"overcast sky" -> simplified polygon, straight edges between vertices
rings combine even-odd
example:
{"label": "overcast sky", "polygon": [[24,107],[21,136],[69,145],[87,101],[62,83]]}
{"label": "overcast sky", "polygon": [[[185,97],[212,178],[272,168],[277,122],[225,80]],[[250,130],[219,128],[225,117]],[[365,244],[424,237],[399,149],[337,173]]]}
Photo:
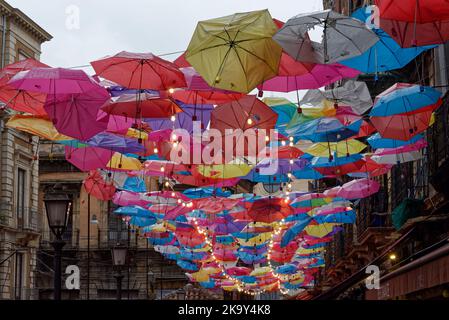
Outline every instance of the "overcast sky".
{"label": "overcast sky", "polygon": [[[296,14],[322,10],[322,0],[224,0],[220,1],[210,0],[98,0],[42,0],[38,1],[24,0],[6,0],[12,5],[20,9],[55,37],[50,41],[43,45],[42,61],[54,67],[71,67],[85,65],[93,60],[122,51],[149,52],[160,54],[185,50],[189,42],[197,21],[228,15],[233,13],[264,9],[268,9],[273,17],[284,21]],[[76,25],[76,13],[79,9],[79,29]],[[164,57],[171,60],[175,59],[177,55]]]}

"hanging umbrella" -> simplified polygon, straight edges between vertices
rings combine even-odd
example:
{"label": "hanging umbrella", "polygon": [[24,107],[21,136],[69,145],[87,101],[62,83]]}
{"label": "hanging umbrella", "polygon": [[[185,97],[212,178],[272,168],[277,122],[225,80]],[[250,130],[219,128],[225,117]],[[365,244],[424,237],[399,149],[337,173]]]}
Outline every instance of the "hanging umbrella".
{"label": "hanging umbrella", "polygon": [[152,217],[153,215],[150,211],[142,207],[134,205],[135,206],[126,206],[118,208],[112,212],[114,213],[114,214],[126,216],[143,217]]}
{"label": "hanging umbrella", "polygon": [[46,94],[38,92],[31,92],[23,90],[18,90],[7,83],[18,73],[22,71],[30,70],[34,68],[48,68],[50,67],[32,58],[30,58],[14,63],[10,64],[0,70],[0,101],[6,104],[10,108],[17,111],[29,113],[35,115],[45,115],[46,113],[43,108],[46,98]]}
{"label": "hanging umbrella", "polygon": [[[282,28],[274,35],[273,39],[280,44],[285,51],[296,60],[310,62],[326,64],[333,63],[359,55],[363,53],[371,47],[378,41],[378,37],[361,22],[359,20],[328,10],[317,12],[304,14],[300,14],[288,20]],[[321,42],[312,41],[309,36],[309,32],[314,28],[322,30],[322,37]]]}
{"label": "hanging umbrella", "polygon": [[371,108],[373,104],[370,92],[365,82],[348,80],[341,86],[323,91],[319,90],[309,90],[301,100],[299,104],[304,105],[308,104],[313,105],[321,104],[323,100],[328,100],[332,102],[335,107],[342,106],[349,106],[356,114],[361,115]]}
{"label": "hanging umbrella", "polygon": [[87,144],[94,147],[98,147],[122,153],[136,153],[144,151],[144,146],[137,141],[139,140],[134,139],[126,138],[122,136],[104,132],[105,133],[100,133],[87,140],[86,143]]}
{"label": "hanging umbrella", "polygon": [[138,171],[142,169],[142,166],[141,162],[137,159],[130,157],[125,156],[122,154],[116,152],[112,156],[112,157],[108,163],[107,162],[106,168],[116,171]]}
{"label": "hanging umbrella", "polygon": [[73,139],[58,132],[51,121],[45,116],[26,115],[22,115],[16,114],[11,117],[6,124],[6,126],[12,128],[32,134],[51,141],[68,141]]}
{"label": "hanging umbrella", "polygon": [[441,99],[441,92],[431,87],[422,86],[414,84],[402,83],[396,83],[376,97],[374,105],[370,113],[370,116],[375,116],[382,117],[411,112],[428,106],[434,105],[438,106],[442,103]]}
{"label": "hanging umbrella", "polygon": [[362,122],[363,121],[359,120],[347,126],[343,125],[337,118],[327,117],[322,117],[308,122],[304,124],[287,129],[289,135],[302,139],[309,140],[315,142],[337,142],[357,135]]}
{"label": "hanging umbrella", "polygon": [[185,54],[186,59],[200,74],[210,86],[217,88],[245,93],[249,92],[262,82],[276,75],[278,70],[282,49],[273,41],[272,37],[278,29],[267,10],[262,10],[244,13],[238,13],[228,16],[199,22]]}
{"label": "hanging umbrella", "polygon": [[55,95],[76,94],[86,93],[92,90],[98,91],[103,88],[83,71],[79,70],[59,68],[33,68],[32,70],[24,71],[17,73],[7,84],[19,90],[23,90],[31,92],[37,92]]}
{"label": "hanging umbrella", "polygon": [[112,199],[115,193],[116,189],[112,182],[106,182],[98,171],[94,170],[88,173],[88,177],[84,180],[83,185],[85,189],[89,194],[98,199],[103,201],[107,201]]}
{"label": "hanging umbrella", "polygon": [[142,207],[146,206],[150,203],[149,202],[142,199],[139,193],[127,191],[117,191],[113,197],[112,200],[113,203],[120,206],[138,206]]}
{"label": "hanging umbrella", "polygon": [[98,120],[97,115],[100,108],[109,98],[109,93],[103,88],[98,85],[95,89],[91,89],[87,92],[76,94],[56,94],[58,95],[49,94],[46,102],[44,108],[47,113],[52,120],[57,130],[62,133],[80,140],[84,141],[106,130],[109,119],[105,117]]}
{"label": "hanging umbrella", "polygon": [[[423,52],[434,47],[434,46],[403,48],[383,30],[379,28],[373,28],[374,33],[379,37],[379,41],[365,52],[361,55],[350,59],[341,61],[341,64],[361,71],[365,73],[375,73],[388,71],[402,68]],[[363,22],[369,21],[372,12],[366,6],[355,11],[351,16]],[[407,8],[405,6],[400,7]]]}
{"label": "hanging umbrella", "polygon": [[363,156],[359,154],[342,157],[338,157],[332,156],[332,158],[324,157],[316,157],[312,159],[311,164],[313,168],[322,174],[328,176],[338,176],[357,171],[361,169],[364,163],[363,159],[362,161]]}
{"label": "hanging umbrella", "polygon": [[345,78],[353,78],[359,75],[360,71],[338,64],[328,64],[330,65],[309,63],[297,61],[283,51],[281,59],[278,73],[275,77],[263,82],[258,88],[261,91],[289,92],[299,90],[320,88]]}
{"label": "hanging umbrella", "polygon": [[[276,113],[271,110],[268,106],[254,96],[247,95],[239,100],[220,105],[211,113],[211,119],[210,128],[217,129],[225,136],[227,129],[240,129],[243,131],[235,137],[236,139],[233,152],[235,152],[237,147],[243,148],[244,155],[257,155],[260,149],[259,149],[251,143],[248,143],[248,136],[245,136],[245,131],[249,129],[263,129],[267,130],[274,129],[278,117]],[[257,134],[253,135],[256,139]]]}
{"label": "hanging umbrella", "polygon": [[105,168],[107,164],[110,160],[112,156],[112,152],[108,150],[103,149],[94,147],[74,148],[67,146],[66,145],[65,150],[66,159],[76,167],[82,171],[88,171],[93,170],[99,168]]}
{"label": "hanging umbrella", "polygon": [[270,197],[261,199],[256,201],[244,204],[248,210],[248,214],[254,221],[270,223],[275,221],[279,221],[283,219],[287,216],[293,213],[293,208],[281,198],[274,198]]}
{"label": "hanging umbrella", "polygon": [[344,140],[346,141],[323,143],[325,142],[317,143],[312,145],[303,151],[314,156],[321,157],[325,157],[330,155],[335,154],[339,157],[348,155],[357,154],[364,150],[367,146],[363,143],[355,139]]}
{"label": "hanging umbrella", "polygon": [[302,232],[312,219],[311,217],[310,217],[296,223],[295,225],[291,227],[283,234],[280,246],[282,248],[286,247],[297,235]]}
{"label": "hanging umbrella", "polygon": [[370,137],[366,140],[369,143],[371,147],[375,149],[382,148],[395,148],[414,143],[424,138],[423,134],[419,134],[408,140],[402,141],[404,140],[397,140],[395,139],[383,138],[378,132]]}
{"label": "hanging umbrella", "polygon": [[164,118],[169,117],[183,110],[178,106],[174,100],[167,98],[162,98],[157,95],[147,93],[143,93],[138,95],[132,94],[124,94],[111,99],[108,103],[104,104],[101,109],[106,113],[121,116],[135,118]]}
{"label": "hanging umbrella", "polygon": [[160,58],[150,53],[135,53],[123,51],[115,55],[91,62],[91,64],[98,76],[105,78],[130,89],[136,89],[169,90],[169,89],[186,87],[186,83],[183,74],[175,64]]}
{"label": "hanging umbrella", "polygon": [[205,130],[208,126],[210,120],[211,114],[214,108],[212,104],[205,104],[207,105],[199,104],[198,105],[192,104],[187,104],[179,103],[182,110],[182,112],[176,114],[176,118],[174,122],[169,119],[154,119],[150,118],[145,120],[150,126],[153,130],[176,129],[181,128],[188,131],[191,135],[194,127],[194,121],[199,121],[201,131]]}
{"label": "hanging umbrella", "polygon": [[433,22],[437,19],[449,19],[449,8],[446,0],[404,0],[400,2],[392,0],[374,0],[376,5],[382,18],[403,21],[415,22],[420,23]]}
{"label": "hanging umbrella", "polygon": [[399,3],[391,0],[376,0],[375,3],[378,6],[380,14],[379,26],[389,34],[403,47],[412,47],[445,43],[449,38],[449,12],[446,0],[431,0],[427,1],[417,0],[408,0]]}
{"label": "hanging umbrella", "polygon": [[340,190],[338,191],[337,196],[342,198],[349,199],[359,199],[369,197],[369,196],[378,192],[380,188],[380,184],[377,181],[368,179],[356,179],[342,185]]}
{"label": "hanging umbrella", "polygon": [[370,117],[370,120],[377,130],[382,138],[387,138],[405,141],[407,141],[426,130],[431,125],[433,111],[439,106],[437,105],[432,105],[409,113],[399,114],[383,117]]}
{"label": "hanging umbrella", "polygon": [[244,94],[235,92],[231,92],[219,90],[209,91],[202,91],[180,90],[176,90],[171,96],[174,100],[180,101],[187,104],[199,105],[212,104],[220,104],[240,99],[244,96]]}

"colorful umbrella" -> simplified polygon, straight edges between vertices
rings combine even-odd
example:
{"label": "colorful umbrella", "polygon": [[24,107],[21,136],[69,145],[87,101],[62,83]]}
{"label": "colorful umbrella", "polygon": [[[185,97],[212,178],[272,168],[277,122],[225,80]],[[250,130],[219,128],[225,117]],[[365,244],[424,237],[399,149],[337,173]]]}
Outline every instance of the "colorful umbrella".
{"label": "colorful umbrella", "polygon": [[86,191],[91,195],[96,198],[100,200],[105,201],[111,200],[114,196],[116,189],[112,182],[106,182],[98,171],[94,170],[94,171],[89,172],[88,177],[84,180],[83,185]]}
{"label": "colorful umbrella", "polygon": [[94,147],[74,148],[67,146],[65,148],[66,159],[76,167],[82,171],[88,171],[93,170],[99,168],[105,168],[107,164],[111,159],[112,155],[111,151],[99,148]]}
{"label": "colorful umbrella", "polygon": [[342,198],[349,199],[359,199],[369,197],[369,196],[378,192],[380,188],[380,184],[377,181],[368,179],[356,179],[342,185],[340,189],[337,193],[337,196]]}

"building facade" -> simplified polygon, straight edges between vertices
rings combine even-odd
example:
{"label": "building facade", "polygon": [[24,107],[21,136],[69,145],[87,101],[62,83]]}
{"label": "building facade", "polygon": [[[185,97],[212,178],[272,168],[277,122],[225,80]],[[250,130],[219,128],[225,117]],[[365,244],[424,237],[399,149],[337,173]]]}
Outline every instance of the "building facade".
{"label": "building facade", "polygon": [[[428,145],[422,160],[396,165],[390,173],[378,178],[381,186],[379,193],[360,201],[357,207],[357,220],[355,225],[346,226],[344,231],[335,235],[333,240],[326,249],[326,267],[322,272],[318,280],[318,287],[313,293],[316,299],[447,299],[449,295],[449,205],[449,194],[447,186],[449,181],[449,120],[448,113],[449,103],[448,86],[449,64],[449,46],[446,44],[422,54],[402,69],[378,75],[378,79],[368,76],[361,76],[370,89],[373,98],[378,94],[396,82],[417,83],[438,88],[443,92],[443,105],[435,112],[435,124],[426,131]],[[371,4],[371,1],[323,1],[324,7],[348,15],[362,6]],[[380,289],[368,289],[366,283],[371,281],[368,266],[380,269]],[[330,185],[336,182],[328,181]]]}
{"label": "building facade", "polygon": [[[36,299],[36,285],[35,281],[36,269],[36,256],[39,243],[39,232],[38,191],[39,185],[37,153],[38,139],[28,134],[7,128],[5,124],[11,115],[0,107],[0,299]],[[41,52],[41,44],[51,39],[51,35],[44,30],[18,9],[12,7],[4,1],[0,1],[0,23],[1,27],[0,36],[0,59],[1,67],[28,58],[39,59]]]}

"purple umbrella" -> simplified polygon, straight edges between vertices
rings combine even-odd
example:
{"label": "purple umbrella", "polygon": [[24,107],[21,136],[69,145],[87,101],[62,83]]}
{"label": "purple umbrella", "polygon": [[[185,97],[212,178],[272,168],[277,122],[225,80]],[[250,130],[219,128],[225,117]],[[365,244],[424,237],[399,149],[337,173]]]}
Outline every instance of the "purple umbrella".
{"label": "purple umbrella", "polygon": [[217,234],[223,235],[233,233],[240,232],[246,226],[247,222],[243,221],[236,221],[229,215],[225,215],[224,217],[220,217],[215,220],[212,227],[214,232]]}
{"label": "purple umbrella", "polygon": [[87,144],[94,147],[100,147],[104,149],[112,150],[121,153],[138,153],[144,151],[144,146],[134,139],[127,138],[109,133],[104,132],[98,134],[86,141]]}
{"label": "purple umbrella", "polygon": [[83,171],[87,171],[92,170],[99,168],[105,168],[107,164],[111,158],[114,153],[109,150],[99,148],[91,147],[78,148],[74,148],[67,146],[65,148],[66,159],[71,163],[78,168]]}
{"label": "purple umbrella", "polygon": [[211,112],[214,110],[213,105],[193,105],[183,104],[178,101],[178,103],[183,111],[177,114],[176,119],[174,123],[168,119],[147,119],[144,121],[148,122],[152,129],[155,130],[172,129],[174,124],[175,129],[182,128],[186,130],[190,133],[194,132],[193,131],[193,121],[200,121],[202,130],[204,130],[208,126],[210,119]]}

